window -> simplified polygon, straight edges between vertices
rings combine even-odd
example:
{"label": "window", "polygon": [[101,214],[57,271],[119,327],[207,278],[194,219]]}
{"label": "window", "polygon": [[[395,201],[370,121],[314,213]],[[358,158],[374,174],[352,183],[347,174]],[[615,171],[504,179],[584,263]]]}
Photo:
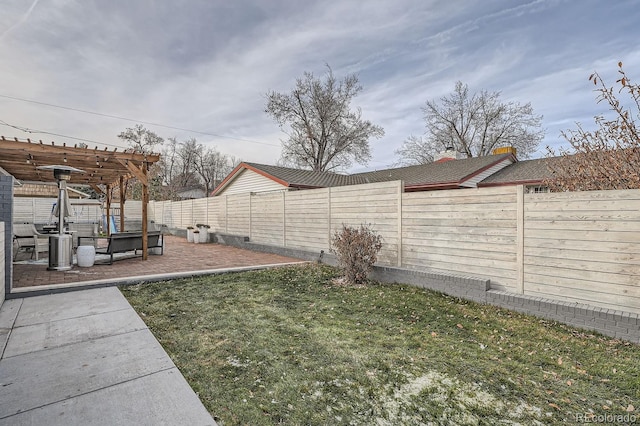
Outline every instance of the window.
{"label": "window", "polygon": [[526,186],[525,191],[527,193],[548,193],[550,189],[546,186],[542,185],[532,185],[530,186]]}

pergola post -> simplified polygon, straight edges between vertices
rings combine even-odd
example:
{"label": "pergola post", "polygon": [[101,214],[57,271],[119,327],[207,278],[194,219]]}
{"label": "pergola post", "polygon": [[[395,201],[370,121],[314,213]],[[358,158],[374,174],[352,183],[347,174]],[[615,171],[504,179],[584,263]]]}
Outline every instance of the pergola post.
{"label": "pergola post", "polygon": [[111,198],[111,194],[112,190],[111,185],[107,184],[106,187],[106,226],[107,230],[106,231],[108,236],[112,235],[111,234],[110,225],[110,218]]}
{"label": "pergola post", "polygon": [[125,232],[125,195],[124,180],[124,176],[120,176],[119,179],[119,186],[120,208],[120,232]]}
{"label": "pergola post", "polygon": [[142,255],[143,260],[148,260],[148,223],[147,225],[149,195],[149,191],[148,187],[149,185],[147,173],[147,163],[145,162],[142,166],[142,171],[144,178],[142,181]]}

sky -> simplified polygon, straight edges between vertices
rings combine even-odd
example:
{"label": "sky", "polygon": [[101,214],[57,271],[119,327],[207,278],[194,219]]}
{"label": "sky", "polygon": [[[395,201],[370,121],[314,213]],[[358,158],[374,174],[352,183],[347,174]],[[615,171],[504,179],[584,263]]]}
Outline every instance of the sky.
{"label": "sky", "polygon": [[640,0],[565,0],[307,0],[0,0],[0,135],[71,144],[86,140],[90,147],[112,148],[126,146],[116,135],[139,122],[164,138],[190,139],[246,161],[275,165],[280,156],[280,140],[287,137],[265,112],[267,91],[289,92],[306,70],[321,78],[329,65],[337,79],[355,73],[364,89],[351,103],[367,119],[385,129],[384,138],[370,140],[372,159],[367,165],[354,165],[348,172],[388,168],[398,159],[395,152],[408,136],[425,134],[422,108],[426,101],[452,94],[456,80],[468,84],[470,91],[499,91],[502,102],[531,103],[535,113],[542,115],[545,137],[534,157],[546,156],[546,147],[568,147],[559,132],[576,128],[576,121],[592,129],[594,116],[607,112],[606,106],[596,103],[594,87],[587,79],[595,70],[612,86],[617,78],[617,63],[621,60],[631,77],[640,75]]}

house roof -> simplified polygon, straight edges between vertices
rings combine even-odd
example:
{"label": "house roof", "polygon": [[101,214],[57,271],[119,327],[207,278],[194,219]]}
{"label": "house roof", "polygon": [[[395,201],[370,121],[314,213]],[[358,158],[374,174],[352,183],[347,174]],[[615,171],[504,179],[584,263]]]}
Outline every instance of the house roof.
{"label": "house roof", "polygon": [[[57,184],[52,182],[23,182],[19,186],[14,186],[14,197],[34,197],[57,198],[59,194],[59,192]],[[89,198],[90,195],[71,187],[67,187],[69,198]]]}
{"label": "house roof", "polygon": [[354,175],[348,175],[329,172],[314,171],[252,163],[244,163],[253,167],[255,171],[260,171],[281,181],[285,186],[301,188],[317,188],[339,186],[350,185],[358,183],[362,183],[358,179],[354,179]]}
{"label": "house roof", "polygon": [[519,161],[508,166],[488,177],[478,184],[479,187],[496,186],[522,184],[540,184],[553,177],[550,167],[553,163],[558,161],[563,157],[549,157],[537,159]]}
{"label": "house roof", "polygon": [[345,175],[329,172],[323,172],[306,170],[277,166],[247,162],[243,162],[236,167],[212,192],[213,197],[223,191],[234,179],[241,171],[246,169],[251,170],[286,187],[305,189],[321,188],[328,187],[349,185],[357,183],[350,175]]}
{"label": "house roof", "polygon": [[248,169],[260,174],[286,187],[305,189],[331,187],[380,182],[399,180],[403,180],[407,190],[458,188],[467,181],[486,170],[502,163],[506,166],[510,163],[516,161],[515,157],[510,153],[506,154],[436,162],[427,164],[360,173],[349,175],[330,172],[311,171],[256,163],[242,163],[233,170],[211,194],[216,195],[223,191],[243,169]]}
{"label": "house roof", "polygon": [[515,161],[515,157],[511,154],[501,154],[456,160],[440,161],[426,164],[361,173],[354,176],[364,179],[364,183],[397,180],[403,180],[407,190],[418,189],[458,187],[466,181],[487,169],[502,162]]}

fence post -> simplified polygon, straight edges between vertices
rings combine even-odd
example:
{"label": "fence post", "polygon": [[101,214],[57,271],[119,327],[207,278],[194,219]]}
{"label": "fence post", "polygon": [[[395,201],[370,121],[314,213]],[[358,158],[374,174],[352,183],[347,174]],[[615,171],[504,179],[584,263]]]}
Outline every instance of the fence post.
{"label": "fence post", "polygon": [[328,203],[327,201],[328,209],[328,242],[327,247],[331,248],[332,226],[332,219],[331,214],[332,216],[331,207],[331,187],[327,188],[328,193],[327,197]]}
{"label": "fence post", "polygon": [[517,276],[516,279],[516,289],[517,293],[524,294],[524,185],[517,185],[517,206],[516,210],[517,214],[516,227],[516,246],[517,255],[516,260],[517,264],[516,271]]}
{"label": "fence post", "polygon": [[249,195],[249,240],[252,241],[252,199],[254,195],[254,193],[250,192]]}
{"label": "fence post", "polygon": [[286,224],[287,226],[286,219],[286,199],[287,191],[282,191],[282,196],[283,224],[283,247],[287,247],[286,234]]}
{"label": "fence post", "polygon": [[397,266],[402,268],[402,249],[403,245],[402,222],[402,210],[404,182],[402,180],[398,182],[398,189],[397,208],[397,220],[398,226],[397,233],[398,231],[397,242]]}

